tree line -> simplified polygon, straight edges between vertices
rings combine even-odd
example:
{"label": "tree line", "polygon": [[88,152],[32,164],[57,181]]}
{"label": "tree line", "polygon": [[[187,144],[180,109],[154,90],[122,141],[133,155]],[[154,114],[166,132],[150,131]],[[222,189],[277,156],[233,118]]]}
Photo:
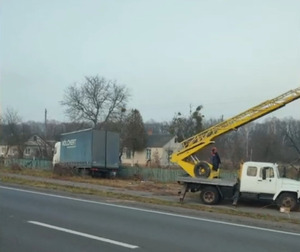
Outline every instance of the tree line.
{"label": "tree line", "polygon": [[[0,133],[1,145],[18,146],[21,154],[25,142],[34,134],[38,135],[48,141],[54,142],[59,140],[61,134],[68,132],[89,128],[119,132],[121,139],[121,149],[125,147],[133,152],[140,150],[146,147],[148,133],[155,134],[171,134],[176,136],[179,142],[204,130],[224,120],[221,116],[219,119],[206,119],[202,113],[203,106],[199,105],[194,110],[191,106],[186,116],[179,112],[174,113],[173,119],[169,122],[157,122],[153,121],[144,123],[142,116],[138,109],[128,109],[127,106],[130,96],[128,89],[124,86],[118,85],[116,81],[107,80],[98,76],[86,77],[81,84],[74,83],[66,89],[61,104],[71,122],[60,122],[53,120],[47,120],[43,123],[31,121],[23,122],[15,109],[10,108],[1,116]],[[280,120],[275,117],[261,122],[253,122],[246,125],[233,132],[224,135],[217,138],[215,143],[224,162],[230,167],[236,167],[241,160],[248,160],[289,163],[299,163],[300,151],[300,121],[292,118]],[[202,160],[209,156],[209,149],[198,154]]]}

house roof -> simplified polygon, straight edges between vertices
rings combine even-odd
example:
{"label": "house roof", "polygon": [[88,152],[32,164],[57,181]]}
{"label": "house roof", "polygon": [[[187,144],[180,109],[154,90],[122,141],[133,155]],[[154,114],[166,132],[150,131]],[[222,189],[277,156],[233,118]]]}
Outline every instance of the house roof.
{"label": "house roof", "polygon": [[162,147],[170,141],[170,140],[175,137],[172,135],[167,135],[156,134],[152,135],[148,135],[147,138],[147,147]]}
{"label": "house roof", "polygon": [[45,146],[49,144],[43,139],[39,136],[38,135],[34,135],[28,139],[25,143],[26,146],[42,146],[40,145]]}

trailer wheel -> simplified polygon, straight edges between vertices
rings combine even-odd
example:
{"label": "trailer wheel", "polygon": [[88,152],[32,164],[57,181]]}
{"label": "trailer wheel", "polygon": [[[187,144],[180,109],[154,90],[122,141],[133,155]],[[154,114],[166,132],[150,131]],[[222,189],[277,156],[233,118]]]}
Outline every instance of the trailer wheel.
{"label": "trailer wheel", "polygon": [[297,207],[297,199],[295,195],[296,194],[288,193],[283,193],[277,198],[276,202],[279,208],[280,207],[285,207],[290,209],[291,210],[295,210]]}
{"label": "trailer wheel", "polygon": [[200,195],[201,201],[205,204],[210,205],[217,204],[219,202],[220,196],[218,191],[215,187],[209,186],[210,187],[206,187],[202,190],[201,191]]}
{"label": "trailer wheel", "polygon": [[210,176],[211,169],[210,168],[208,164],[209,163],[203,162],[199,162],[201,163],[197,163],[194,168],[194,173],[196,177],[204,177],[206,178]]}
{"label": "trailer wheel", "polygon": [[79,173],[81,176],[85,176],[89,175],[90,172],[89,169],[85,168],[81,168],[80,170],[79,168]]}
{"label": "trailer wheel", "polygon": [[113,179],[116,178],[117,174],[117,172],[115,171],[108,171],[106,174],[107,178]]}

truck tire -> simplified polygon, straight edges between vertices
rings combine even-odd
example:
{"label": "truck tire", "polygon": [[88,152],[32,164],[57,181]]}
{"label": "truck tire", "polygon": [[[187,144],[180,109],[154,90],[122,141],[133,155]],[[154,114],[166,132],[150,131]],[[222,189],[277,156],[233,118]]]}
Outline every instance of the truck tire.
{"label": "truck tire", "polygon": [[200,195],[201,201],[205,204],[210,205],[217,204],[219,202],[220,198],[219,192],[218,192],[217,188],[216,188],[212,186],[207,186],[209,187],[206,187],[202,190],[201,191]]}
{"label": "truck tire", "polygon": [[297,207],[297,199],[295,195],[296,194],[290,193],[283,193],[279,195],[276,201],[278,207],[285,207],[290,209],[291,210],[295,210]]}
{"label": "truck tire", "polygon": [[200,162],[195,165],[194,170],[195,177],[202,177],[206,178],[210,176],[210,174],[211,170],[208,164],[209,163],[204,162]]}
{"label": "truck tire", "polygon": [[89,169],[85,168],[81,168],[80,170],[79,168],[79,174],[82,176],[88,176],[90,172]]}
{"label": "truck tire", "polygon": [[111,179],[112,179],[116,178],[117,174],[117,172],[115,171],[108,171],[105,173],[105,177]]}

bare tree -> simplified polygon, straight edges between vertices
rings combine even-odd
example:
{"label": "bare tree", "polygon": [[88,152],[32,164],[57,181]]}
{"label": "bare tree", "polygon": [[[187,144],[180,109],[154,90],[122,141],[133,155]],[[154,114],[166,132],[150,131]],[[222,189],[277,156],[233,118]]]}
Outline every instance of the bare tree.
{"label": "bare tree", "polygon": [[[21,118],[18,113],[17,111],[12,108],[7,108],[7,109],[3,117],[3,121],[4,125],[3,130],[4,137],[3,138],[6,143],[8,147],[6,151],[8,152],[9,150],[13,145],[18,146],[19,152],[20,153],[22,153],[20,145],[22,138],[21,130],[20,126],[21,122]],[[7,154],[6,152],[5,155]]]}
{"label": "bare tree", "polygon": [[4,116],[3,120],[5,125],[7,125],[8,135],[9,137],[8,142],[11,144],[16,144],[18,139],[19,133],[19,126],[17,126],[21,123],[21,119],[17,111],[12,108],[8,108],[5,113]]}
{"label": "bare tree", "polygon": [[290,120],[286,120],[282,126],[281,126],[283,130],[283,142],[286,146],[287,149],[289,153],[286,153],[286,155],[291,154],[293,155],[294,159],[300,160],[300,130],[299,132],[300,126],[300,121],[299,121],[292,119],[288,119]]}
{"label": "bare tree", "polygon": [[107,80],[103,77],[95,76],[93,77],[85,77],[85,82],[77,88],[76,84],[69,86],[65,91],[64,98],[61,104],[66,107],[65,112],[70,119],[75,121],[86,120],[92,122],[95,128],[100,121],[102,126],[106,124],[108,120],[112,120],[125,108],[130,95],[128,89],[124,86],[117,85],[116,81]]}
{"label": "bare tree", "polygon": [[199,105],[193,112],[191,106],[190,108],[190,112],[188,117],[185,117],[179,112],[175,115],[170,124],[169,128],[169,132],[174,135],[177,135],[178,139],[178,141],[181,141],[196,134],[200,133],[203,129],[203,116],[201,113],[202,105]]}

